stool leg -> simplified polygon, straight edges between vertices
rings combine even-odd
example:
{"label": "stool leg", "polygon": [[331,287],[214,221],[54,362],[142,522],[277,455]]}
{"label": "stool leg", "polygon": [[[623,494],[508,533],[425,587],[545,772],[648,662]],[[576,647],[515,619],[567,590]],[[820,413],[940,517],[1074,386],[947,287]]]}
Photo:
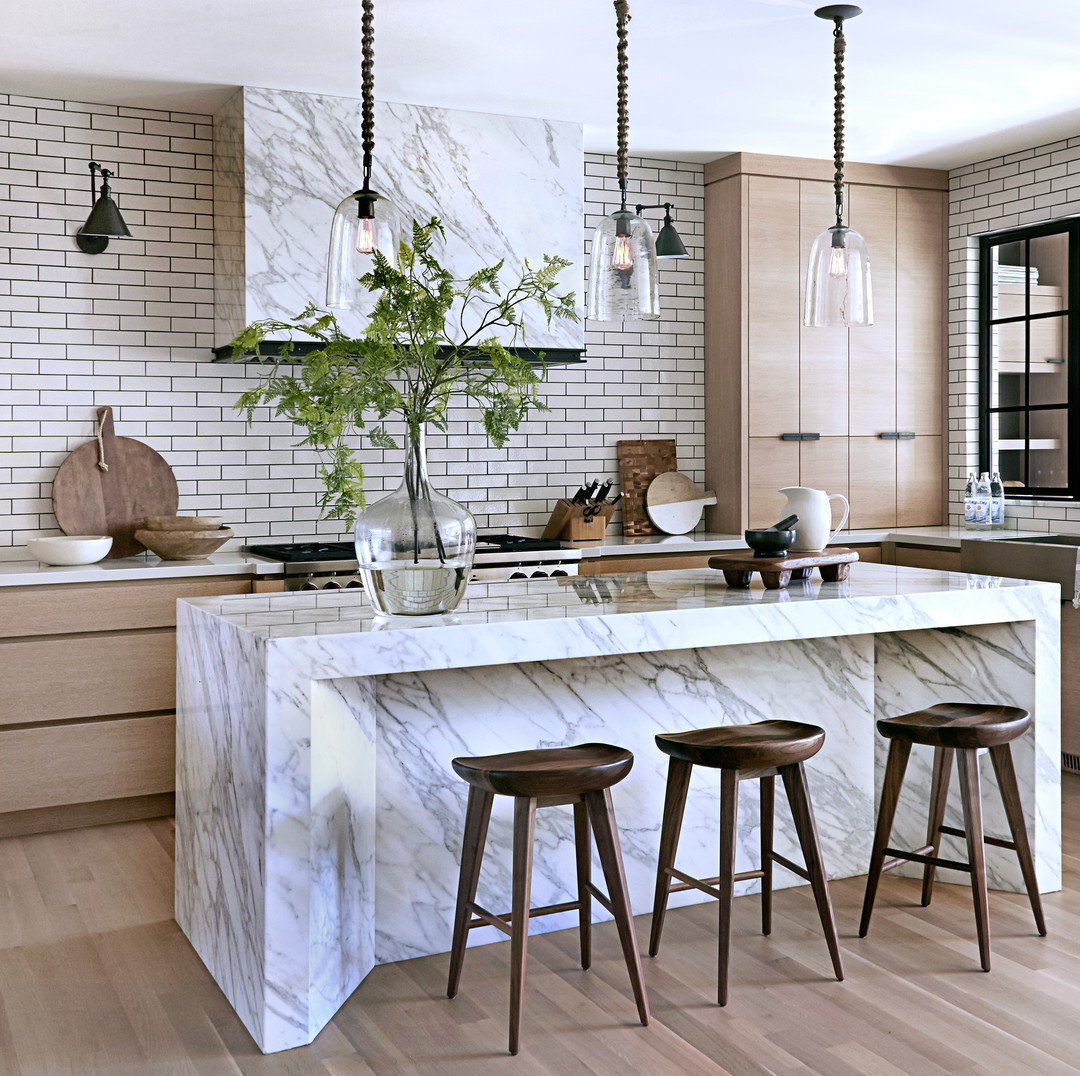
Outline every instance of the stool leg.
{"label": "stool leg", "polygon": [[836,979],[841,982],[844,978],[839,949],[834,915],[810,798],[805,779],[805,771],[802,763],[782,767],[780,771],[784,783],[815,899],[820,920],[827,943]]}
{"label": "stool leg", "polygon": [[717,996],[719,1005],[723,1006],[727,1003],[730,936],[730,929],[735,867],[738,796],[738,770],[722,769],[720,773],[720,845],[719,878],[718,981]]}
{"label": "stool leg", "polygon": [[[940,747],[935,749],[929,817],[925,844],[931,849],[929,855],[936,857],[939,855],[941,838],[940,829],[944,820],[953,761],[953,749]],[[934,864],[926,864],[924,868],[921,904],[926,908],[931,902],[936,870]]]}
{"label": "stool leg", "polygon": [[772,907],[773,864],[772,858],[774,825],[775,776],[760,778],[759,785],[760,819],[760,859],[763,876],[761,882],[761,901],[762,931],[763,935],[771,935]]}
{"label": "stool leg", "polygon": [[582,969],[588,969],[591,964],[591,926],[592,922],[590,885],[591,881],[591,842],[587,806],[582,800],[573,804],[574,818],[577,888],[579,907],[579,934],[581,965]]}
{"label": "stool leg", "polygon": [[674,866],[692,768],[692,763],[671,757],[669,761],[659,852],[649,948],[649,955],[655,957],[658,951],[666,914],[670,883],[668,869]]}
{"label": "stool leg", "polygon": [[1039,934],[1045,936],[1047,932],[1036,875],[1014,769],[1011,757],[1011,745],[1005,744],[990,749],[990,754],[998,782],[1012,837],[1024,879],[1027,892]]}
{"label": "stool leg", "polygon": [[592,825],[598,855],[605,877],[611,909],[614,916],[641,1023],[647,1026],[649,1021],[649,1009],[628,893],[623,863],[609,788],[584,795]]}
{"label": "stool leg", "polygon": [[981,793],[977,749],[958,749],[958,768],[969,862],[971,866],[971,883],[982,971],[990,971],[990,944],[981,803]]}
{"label": "stool leg", "polygon": [[454,998],[458,990],[468,934],[468,924],[471,914],[469,906],[475,899],[494,794],[470,786],[469,790],[462,850],[462,856],[454,924],[447,993],[448,998]]}
{"label": "stool leg", "polygon": [[515,797],[513,850],[511,933],[511,982],[509,1024],[509,1052],[514,1055],[518,1054],[522,998],[524,982],[528,937],[536,800],[529,797]]}
{"label": "stool leg", "polygon": [[859,930],[859,937],[866,936],[884,860],[884,851],[889,841],[900,791],[911,748],[910,741],[891,739],[890,744],[868,874],[867,883]]}

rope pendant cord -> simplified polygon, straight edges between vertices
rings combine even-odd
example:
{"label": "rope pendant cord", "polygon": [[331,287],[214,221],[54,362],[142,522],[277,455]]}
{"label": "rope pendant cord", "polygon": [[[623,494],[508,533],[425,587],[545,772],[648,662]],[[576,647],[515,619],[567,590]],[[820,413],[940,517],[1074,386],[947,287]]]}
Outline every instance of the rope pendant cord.
{"label": "rope pendant cord", "polygon": [[374,0],[363,0],[362,7],[362,138],[364,178],[364,189],[368,188],[369,184],[374,143],[373,82],[374,56]]}
{"label": "rope pendant cord", "polygon": [[617,168],[621,197],[621,209],[626,210],[626,187],[628,168],[628,58],[627,54],[628,36],[627,28],[631,17],[628,0],[614,0],[617,22]]}
{"label": "rope pendant cord", "polygon": [[837,17],[834,21],[834,161],[834,187],[836,210],[836,227],[843,227],[843,168],[844,146],[844,59],[846,43],[843,31],[843,18]]}

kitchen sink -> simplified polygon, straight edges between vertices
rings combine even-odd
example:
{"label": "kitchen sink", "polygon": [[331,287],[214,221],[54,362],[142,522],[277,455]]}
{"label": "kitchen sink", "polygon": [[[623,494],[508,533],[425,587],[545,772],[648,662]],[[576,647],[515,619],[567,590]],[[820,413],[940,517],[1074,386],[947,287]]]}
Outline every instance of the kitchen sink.
{"label": "kitchen sink", "polygon": [[1051,534],[1043,536],[1032,536],[1002,539],[997,541],[1016,543],[1028,543],[1046,545],[1080,547],[1080,535],[1059,535]]}
{"label": "kitchen sink", "polygon": [[1080,556],[1080,536],[1048,534],[1034,537],[961,539],[961,568],[962,572],[1060,583],[1063,600],[1072,598],[1077,588],[1077,563]]}

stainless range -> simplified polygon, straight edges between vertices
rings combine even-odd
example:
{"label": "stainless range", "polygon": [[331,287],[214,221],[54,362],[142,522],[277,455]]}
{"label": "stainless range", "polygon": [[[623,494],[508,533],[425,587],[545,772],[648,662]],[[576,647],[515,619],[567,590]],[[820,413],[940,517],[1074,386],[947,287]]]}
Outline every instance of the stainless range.
{"label": "stainless range", "polygon": [[[558,541],[499,534],[484,534],[477,537],[477,548],[471,580],[482,582],[539,578],[577,576],[581,549],[564,549]],[[362,586],[357,574],[358,564],[352,542],[330,542],[326,543],[294,543],[247,546],[247,553],[284,563],[285,586],[288,590],[354,589]]]}

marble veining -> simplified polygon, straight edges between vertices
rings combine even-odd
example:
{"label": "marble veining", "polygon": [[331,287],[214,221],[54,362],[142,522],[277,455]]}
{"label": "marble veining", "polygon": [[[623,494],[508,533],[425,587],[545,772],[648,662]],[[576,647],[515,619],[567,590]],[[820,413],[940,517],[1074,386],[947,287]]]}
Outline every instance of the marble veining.
{"label": "marble veining", "polygon": [[[560,277],[562,289],[582,296],[583,147],[580,124],[460,111],[428,106],[376,102],[375,188],[393,200],[407,229],[411,221],[439,217],[447,233],[439,258],[459,279],[505,258],[507,278],[519,271],[523,257],[538,264],[545,253],[567,258],[572,264]],[[243,320],[218,324],[219,344],[252,319],[293,317],[310,302],[324,303],[327,244],[332,213],[340,201],[360,185],[360,102],[352,99],[246,86],[237,96],[242,114],[242,139],[223,140],[216,168],[223,176],[223,194],[234,193],[233,173],[242,170],[245,309],[223,303],[218,313]],[[528,344],[540,347],[583,348],[583,324],[558,321],[548,326],[542,317],[529,311],[525,323]],[[345,331],[357,335],[367,321],[362,313],[340,312]],[[228,119],[237,106],[235,97],[229,104]]]}
{"label": "marble veining", "polygon": [[[356,595],[324,593],[201,599],[180,604],[178,682],[177,918],[264,1052],[308,1043],[376,963],[447,950],[466,791],[448,765],[453,756],[603,740],[634,750],[635,769],[613,792],[633,904],[639,914],[649,909],[667,764],[652,740],[657,732],[788,715],[823,725],[829,736],[807,768],[827,865],[834,878],[865,871],[883,757],[873,720],[945,698],[990,698],[1031,707],[1036,725],[1017,747],[1017,769],[1044,891],[1060,885],[1056,587],[863,564],[846,584],[813,583],[781,592],[729,590],[711,570],[619,576],[608,605],[586,604],[569,581],[474,585],[458,615],[429,623],[375,621]],[[680,854],[681,868],[706,877],[715,873],[718,821],[717,774],[699,771],[694,776]],[[534,902],[563,901],[573,872],[570,810],[552,807],[538,819]],[[499,910],[509,904],[509,803],[497,801],[478,899]],[[743,787],[738,834],[740,870],[757,863],[757,789]],[[897,834],[921,844],[924,792],[898,818]],[[793,826],[778,795],[777,846],[798,862]],[[1007,857],[991,859],[993,884],[1015,890],[1018,881]],[[533,931],[571,925],[572,915],[535,920]],[[996,792],[989,780],[985,798],[990,829]],[[488,928],[472,932],[475,945],[492,939]],[[777,885],[798,884],[797,878],[778,870]]]}

